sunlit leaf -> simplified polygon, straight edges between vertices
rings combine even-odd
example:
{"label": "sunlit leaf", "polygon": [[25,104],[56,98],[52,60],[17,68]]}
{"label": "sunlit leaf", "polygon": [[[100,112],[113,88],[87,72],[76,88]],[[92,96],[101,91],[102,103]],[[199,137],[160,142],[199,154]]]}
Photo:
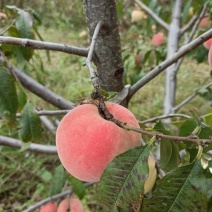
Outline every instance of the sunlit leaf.
{"label": "sunlit leaf", "polygon": [[140,205],[141,199],[143,195],[144,191],[144,184],[146,179],[148,175],[148,164],[147,162],[150,151],[150,146],[143,146],[141,147],[135,148],[124,153],[116,157],[108,166],[103,174],[97,189],[97,193],[99,201],[109,210],[113,211],[117,206],[125,208],[131,205],[135,206],[136,205]]}
{"label": "sunlit leaf", "polygon": [[38,114],[36,113],[32,104],[31,103],[27,103],[24,108],[20,118],[20,126],[19,135],[21,139],[21,140],[25,142],[38,140],[41,136],[41,121]]}
{"label": "sunlit leaf", "polygon": [[10,73],[8,69],[2,66],[0,66],[0,115],[7,120],[10,121],[14,122],[16,118],[16,113],[18,106],[18,101],[15,84],[15,81],[13,77]]}
{"label": "sunlit leaf", "polygon": [[207,207],[206,184],[206,179],[203,173],[203,169],[202,168],[199,160],[188,165],[180,167],[174,170],[169,173],[162,179],[158,181],[152,198],[148,199],[144,199],[142,206],[142,211],[146,212],[161,211],[193,211],[191,212],[207,211]]}

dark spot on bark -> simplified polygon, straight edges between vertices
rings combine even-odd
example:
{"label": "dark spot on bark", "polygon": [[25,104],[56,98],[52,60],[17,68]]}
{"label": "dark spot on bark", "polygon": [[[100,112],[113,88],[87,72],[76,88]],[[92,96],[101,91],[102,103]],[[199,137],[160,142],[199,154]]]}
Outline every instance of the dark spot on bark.
{"label": "dark spot on bark", "polygon": [[123,75],[124,71],[124,69],[122,67],[117,69],[116,68],[114,76],[117,77],[119,77]]}
{"label": "dark spot on bark", "polygon": [[100,33],[99,31],[100,34],[105,36],[106,35],[110,34],[110,30],[108,25],[104,23],[101,28]]}

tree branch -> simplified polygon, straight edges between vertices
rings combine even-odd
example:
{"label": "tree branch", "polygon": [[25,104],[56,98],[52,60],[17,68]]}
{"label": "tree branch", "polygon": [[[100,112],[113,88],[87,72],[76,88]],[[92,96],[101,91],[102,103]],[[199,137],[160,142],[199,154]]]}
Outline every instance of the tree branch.
{"label": "tree branch", "polygon": [[[73,190],[71,189],[66,191],[65,191],[61,193],[45,199],[39,202],[34,205],[31,206],[27,209],[22,212],[31,212],[50,202],[53,201],[58,201],[56,200],[61,199],[67,196],[72,194],[73,192]],[[87,187],[91,186],[92,185],[96,183],[85,183],[84,186]]]}
{"label": "tree branch", "polygon": [[183,114],[169,114],[167,115],[163,115],[155,117],[142,121],[138,121],[139,123],[144,124],[152,122],[155,122],[159,120],[171,118],[178,117],[186,118],[186,119],[190,118],[190,116]]}
{"label": "tree branch", "polygon": [[147,74],[130,88],[129,94],[128,96],[128,100],[130,100],[135,93],[146,84],[156,77],[158,75],[168,67],[174,63],[179,59],[184,56],[190,52],[195,48],[203,43],[207,40],[212,37],[212,29],[209,30],[201,35],[190,43],[181,47],[178,52],[177,52],[174,54],[169,58],[156,67],[151,71]]}
{"label": "tree branch", "polygon": [[44,100],[53,105],[61,109],[72,109],[74,106],[75,105],[71,102],[58,95],[36,81],[24,73],[16,67],[12,65],[7,62],[7,66],[8,68],[13,70],[20,82],[24,87]]}
{"label": "tree branch", "polygon": [[160,25],[166,30],[169,31],[169,25],[158,16],[148,7],[141,1],[139,0],[134,0],[135,3],[143,10],[149,15]]}
{"label": "tree branch", "polygon": [[56,134],[56,128],[55,127],[51,122],[46,116],[40,116],[40,118],[44,126],[54,135]]}
{"label": "tree branch", "polygon": [[199,90],[204,89],[206,89],[210,87],[211,85],[212,87],[212,82],[211,82],[206,85],[198,89],[195,93],[188,97],[179,104],[173,108],[173,112],[176,112],[177,111],[182,107],[189,102],[199,94]]}
{"label": "tree branch", "polygon": [[[48,154],[57,154],[56,146],[49,145],[45,145],[33,143],[31,143],[28,149],[28,150],[39,153]],[[4,136],[0,136],[0,145],[9,146],[15,148],[21,149],[22,147],[22,142],[20,140]]]}
{"label": "tree branch", "polygon": [[161,133],[153,133],[140,128],[135,128],[127,125],[123,123],[121,126],[123,128],[127,130],[132,130],[132,131],[147,135],[151,136],[153,136],[151,137],[156,136],[157,140],[159,140],[160,142],[161,138],[162,138],[175,141],[178,142],[190,142],[195,143],[199,145],[212,144],[212,140],[210,139],[203,139],[186,137],[174,136],[169,135],[165,135]]}
{"label": "tree branch", "polygon": [[182,35],[192,27],[198,19],[198,16],[196,15],[194,15],[190,20],[180,31],[180,35]]}
{"label": "tree branch", "polygon": [[49,50],[62,52],[76,55],[80,56],[87,57],[88,51],[88,49],[86,48],[80,48],[64,44],[55,43],[51,42],[47,42],[39,41],[34,40],[17,38],[13,37],[5,36],[0,36],[0,43],[4,44],[8,44],[17,45],[25,47],[30,47],[34,49],[43,50]]}
{"label": "tree branch", "polygon": [[98,75],[96,71],[94,71],[92,64],[92,58],[94,53],[94,49],[98,35],[101,27],[103,23],[100,20],[97,24],[95,29],[94,32],[92,39],[90,48],[88,54],[88,56],[86,60],[86,64],[90,72],[91,80],[93,84],[95,90],[98,90],[99,88],[99,82]]}

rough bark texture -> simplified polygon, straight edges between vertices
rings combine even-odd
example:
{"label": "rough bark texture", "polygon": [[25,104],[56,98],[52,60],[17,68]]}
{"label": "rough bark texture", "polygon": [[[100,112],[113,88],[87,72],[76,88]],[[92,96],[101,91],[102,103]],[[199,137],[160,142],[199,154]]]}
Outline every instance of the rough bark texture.
{"label": "rough bark texture", "polygon": [[[180,32],[180,24],[181,14],[183,2],[182,0],[176,0],[174,4],[173,5],[172,15],[172,19],[169,30],[168,41],[167,59],[171,57],[173,54],[177,52],[179,44]],[[163,111],[164,115],[172,113],[172,110],[175,104],[176,84],[177,79],[176,78],[177,71],[175,71],[175,64],[174,64],[167,68],[166,73],[166,83],[165,88],[164,107]]]}
{"label": "rough bark texture", "polygon": [[99,74],[100,86],[105,90],[110,91],[114,91],[118,92],[122,90],[124,86],[123,83],[123,75],[124,71],[123,66],[121,55],[121,49],[119,32],[118,25],[118,21],[116,11],[116,5],[115,0],[83,0],[86,19],[87,24],[90,38],[92,38],[95,28],[99,20],[103,21],[103,26],[101,27],[100,32],[97,39],[95,47],[95,56],[93,60]]}

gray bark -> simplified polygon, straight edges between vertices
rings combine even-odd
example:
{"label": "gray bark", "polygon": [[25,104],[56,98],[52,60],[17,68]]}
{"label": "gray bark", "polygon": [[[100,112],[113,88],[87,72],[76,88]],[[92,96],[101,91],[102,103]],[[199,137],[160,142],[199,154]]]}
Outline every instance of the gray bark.
{"label": "gray bark", "polygon": [[[180,34],[180,26],[181,14],[183,2],[182,0],[175,0],[174,4],[173,5],[172,18],[169,30],[168,39],[168,47],[166,59],[170,58],[172,55],[178,51],[179,42]],[[176,87],[176,83],[177,79],[176,77],[177,71],[175,71],[175,64],[174,64],[167,68],[166,73],[165,93],[163,111],[164,115],[171,113],[175,103]]]}
{"label": "gray bark", "polygon": [[92,38],[95,28],[98,22],[101,21],[104,23],[100,30],[96,43],[94,51],[96,52],[93,58],[93,61],[96,66],[97,71],[99,75],[100,85],[101,88],[107,91],[114,91],[118,92],[122,90],[124,86],[123,83],[123,75],[124,71],[123,66],[121,54],[121,49],[119,32],[118,25],[118,21],[116,11],[116,5],[115,0],[83,0],[86,19],[87,24],[90,38]]}

